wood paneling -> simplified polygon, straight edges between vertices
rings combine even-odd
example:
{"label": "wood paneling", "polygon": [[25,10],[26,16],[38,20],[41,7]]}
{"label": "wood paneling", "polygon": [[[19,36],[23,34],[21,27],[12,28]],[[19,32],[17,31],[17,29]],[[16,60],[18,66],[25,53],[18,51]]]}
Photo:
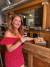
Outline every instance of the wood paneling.
{"label": "wood paneling", "polygon": [[28,56],[28,67],[33,67],[33,56],[29,51]]}
{"label": "wood paneling", "polygon": [[47,28],[50,27],[50,2],[48,2],[47,13],[47,27],[46,25]]}
{"label": "wood paneling", "polygon": [[46,29],[46,25],[47,17],[47,4],[44,4],[43,9],[43,24],[42,27],[44,31]]}
{"label": "wood paneling", "polygon": [[[50,67],[50,49],[48,49],[44,47],[39,46],[34,44],[28,43],[30,42],[25,42],[25,44],[23,48],[24,49],[23,52],[28,54],[28,56],[26,57],[28,61],[28,66],[26,67]],[[26,55],[25,54],[25,56],[26,56]],[[24,58],[25,58],[25,57],[24,56]]]}
{"label": "wood paneling", "polygon": [[45,33],[44,35],[44,39],[48,41],[50,41],[50,34]]}

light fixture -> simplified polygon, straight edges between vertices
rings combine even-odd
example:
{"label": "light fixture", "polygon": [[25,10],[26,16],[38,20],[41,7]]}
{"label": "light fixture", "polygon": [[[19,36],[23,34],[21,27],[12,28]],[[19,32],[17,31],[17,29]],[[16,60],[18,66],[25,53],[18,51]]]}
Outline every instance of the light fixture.
{"label": "light fixture", "polygon": [[23,17],[26,18],[26,16]]}
{"label": "light fixture", "polygon": [[29,14],[29,16],[32,16],[32,14]]}
{"label": "light fixture", "polygon": [[11,4],[10,0],[7,0],[8,4]]}
{"label": "light fixture", "polygon": [[29,11],[29,15],[31,18],[32,14],[32,10]]}

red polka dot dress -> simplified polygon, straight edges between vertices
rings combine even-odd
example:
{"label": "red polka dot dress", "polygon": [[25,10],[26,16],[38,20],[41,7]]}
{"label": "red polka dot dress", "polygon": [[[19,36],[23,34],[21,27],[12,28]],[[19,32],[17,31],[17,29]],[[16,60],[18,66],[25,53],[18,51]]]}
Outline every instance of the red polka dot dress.
{"label": "red polka dot dress", "polygon": [[[24,64],[24,60],[22,52],[22,47],[25,46],[21,44],[20,46],[11,52],[10,53],[7,49],[4,56],[5,66],[6,67],[19,67],[23,65]],[[6,45],[13,44],[19,41],[20,38],[7,37],[5,37],[0,41],[1,45]]]}

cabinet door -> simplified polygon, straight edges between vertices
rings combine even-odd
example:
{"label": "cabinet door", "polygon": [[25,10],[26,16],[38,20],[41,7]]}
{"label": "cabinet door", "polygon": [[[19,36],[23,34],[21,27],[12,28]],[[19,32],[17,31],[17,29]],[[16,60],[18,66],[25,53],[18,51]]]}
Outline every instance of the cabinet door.
{"label": "cabinet door", "polygon": [[44,36],[44,33],[42,32],[41,31],[39,36],[44,38],[45,40]]}
{"label": "cabinet door", "polygon": [[44,33],[45,35],[44,36],[45,40],[49,41],[50,39],[50,34],[48,33]]}

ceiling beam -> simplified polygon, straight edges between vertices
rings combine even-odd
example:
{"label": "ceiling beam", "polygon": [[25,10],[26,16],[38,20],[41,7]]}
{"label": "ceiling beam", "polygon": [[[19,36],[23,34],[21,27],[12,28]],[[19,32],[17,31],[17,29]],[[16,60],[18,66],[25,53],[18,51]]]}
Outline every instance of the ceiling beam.
{"label": "ceiling beam", "polygon": [[25,8],[35,5],[41,3],[45,1],[48,1],[46,0],[36,0],[38,1],[34,1],[27,4],[23,5],[19,7],[14,8],[7,11],[3,12],[3,14],[10,13],[10,12],[19,10]]}
{"label": "ceiling beam", "polygon": [[43,7],[43,5],[39,4],[38,5],[29,7],[30,8],[26,8],[22,10],[22,9],[18,11],[15,11],[14,14],[22,13],[23,12],[35,9]]}

